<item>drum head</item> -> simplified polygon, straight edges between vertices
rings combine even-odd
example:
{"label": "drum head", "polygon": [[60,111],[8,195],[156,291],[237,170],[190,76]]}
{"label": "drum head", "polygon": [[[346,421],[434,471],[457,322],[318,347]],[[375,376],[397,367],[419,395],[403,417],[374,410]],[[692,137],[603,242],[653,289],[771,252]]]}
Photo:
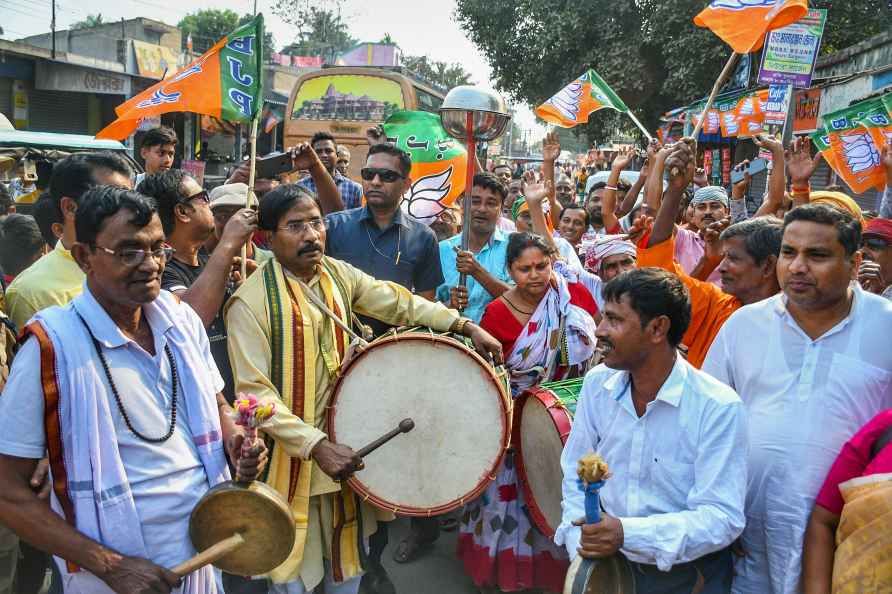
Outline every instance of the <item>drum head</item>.
{"label": "drum head", "polygon": [[349,480],[351,487],[375,505],[401,515],[424,516],[448,512],[480,494],[494,477],[509,440],[507,397],[492,367],[474,352],[459,342],[439,335],[419,333],[404,333],[387,336],[374,342],[350,364],[338,380],[329,413],[329,432],[332,440],[359,449],[398,425],[403,418],[412,418],[416,426],[408,433],[400,435],[365,458],[365,469]]}
{"label": "drum head", "polygon": [[515,423],[515,445],[518,449],[518,471],[532,520],[546,536],[553,537],[562,517],[562,472],[560,461],[562,450],[570,430],[572,417],[552,392],[542,389],[527,391],[518,405],[518,417]]}

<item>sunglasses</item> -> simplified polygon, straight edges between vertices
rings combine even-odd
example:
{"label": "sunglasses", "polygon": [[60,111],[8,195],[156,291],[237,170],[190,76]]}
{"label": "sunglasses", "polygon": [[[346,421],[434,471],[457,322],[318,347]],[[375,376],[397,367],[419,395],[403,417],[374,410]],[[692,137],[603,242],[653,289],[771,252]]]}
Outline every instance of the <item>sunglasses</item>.
{"label": "sunglasses", "polygon": [[187,204],[195,200],[199,200],[209,205],[211,201],[209,197],[209,193],[205,190],[202,191],[193,195],[181,199],[180,203]]}
{"label": "sunglasses", "polygon": [[360,173],[363,180],[368,181],[374,181],[375,176],[379,176],[381,180],[386,183],[392,183],[404,178],[405,176],[395,171],[389,169],[373,168],[362,168]]}

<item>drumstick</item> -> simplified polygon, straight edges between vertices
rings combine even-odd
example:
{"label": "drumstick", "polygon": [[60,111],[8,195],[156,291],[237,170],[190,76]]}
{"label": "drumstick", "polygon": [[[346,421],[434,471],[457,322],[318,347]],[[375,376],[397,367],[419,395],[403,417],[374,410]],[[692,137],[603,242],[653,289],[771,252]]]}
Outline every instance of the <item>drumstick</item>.
{"label": "drumstick", "polygon": [[334,313],[330,310],[322,300],[302,281],[298,279],[298,283],[306,297],[317,307],[352,338],[358,341],[361,346],[367,346],[368,342],[362,337],[357,334]]}
{"label": "drumstick", "polygon": [[407,433],[413,429],[415,425],[413,420],[410,417],[401,421],[397,427],[357,451],[358,456],[362,458],[371,453],[401,433]]}
{"label": "drumstick", "polygon": [[215,544],[188,560],[170,570],[181,577],[184,577],[206,565],[211,564],[226,555],[242,546],[246,542],[241,533],[237,533]]}

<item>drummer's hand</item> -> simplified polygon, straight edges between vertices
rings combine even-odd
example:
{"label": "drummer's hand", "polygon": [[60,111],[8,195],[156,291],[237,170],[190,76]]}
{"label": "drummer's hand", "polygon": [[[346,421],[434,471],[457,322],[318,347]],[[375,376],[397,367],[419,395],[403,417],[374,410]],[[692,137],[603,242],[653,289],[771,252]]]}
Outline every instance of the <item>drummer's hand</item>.
{"label": "drummer's hand", "polygon": [[145,559],[134,557],[122,556],[113,562],[110,568],[99,577],[117,594],[167,594],[180,584],[180,577],[172,572]]}
{"label": "drummer's hand", "polygon": [[252,447],[243,449],[244,436],[241,432],[230,436],[227,446],[228,453],[236,471],[236,480],[242,482],[249,482],[254,480],[264,471],[268,458],[268,451],[264,440],[258,437]]}
{"label": "drummer's hand", "polygon": [[448,306],[453,309],[464,310],[468,304],[468,288],[463,286],[460,285],[450,288],[450,302]]}
{"label": "drummer's hand", "polygon": [[356,452],[346,445],[332,443],[327,439],[323,439],[313,449],[311,455],[315,462],[324,473],[335,480],[345,480],[357,471],[364,468],[363,461]]}
{"label": "drummer's hand", "polygon": [[585,558],[600,558],[614,555],[622,546],[624,539],[624,534],[621,520],[602,512],[600,522],[593,524],[586,524],[584,520],[578,520],[573,524],[581,527],[581,537],[578,551],[579,555]]}
{"label": "drummer's hand", "polygon": [[493,361],[496,365],[502,365],[503,359],[502,344],[482,328],[472,323],[468,323],[465,327],[465,333],[472,341],[476,350],[481,353],[488,354],[492,357]]}

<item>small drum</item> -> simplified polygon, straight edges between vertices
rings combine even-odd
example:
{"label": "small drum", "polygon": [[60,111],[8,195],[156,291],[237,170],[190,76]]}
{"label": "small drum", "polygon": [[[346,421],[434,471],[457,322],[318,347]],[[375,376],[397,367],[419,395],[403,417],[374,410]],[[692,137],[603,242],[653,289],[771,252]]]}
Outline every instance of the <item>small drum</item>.
{"label": "small drum", "polygon": [[532,521],[540,531],[549,537],[553,537],[562,517],[562,472],[560,462],[563,447],[569,435],[578,397],[584,378],[568,380],[541,384],[522,393],[516,404],[513,432],[513,444],[516,450],[517,469]]}
{"label": "small drum", "polygon": [[350,486],[373,505],[405,516],[431,516],[449,512],[478,496],[494,478],[510,439],[510,405],[504,373],[500,374],[468,345],[445,335],[415,329],[388,334],[374,341],[348,364],[335,385],[328,414],[328,427],[331,440],[357,450],[408,417],[416,423],[413,431],[397,437],[367,457],[364,469],[349,479]]}

